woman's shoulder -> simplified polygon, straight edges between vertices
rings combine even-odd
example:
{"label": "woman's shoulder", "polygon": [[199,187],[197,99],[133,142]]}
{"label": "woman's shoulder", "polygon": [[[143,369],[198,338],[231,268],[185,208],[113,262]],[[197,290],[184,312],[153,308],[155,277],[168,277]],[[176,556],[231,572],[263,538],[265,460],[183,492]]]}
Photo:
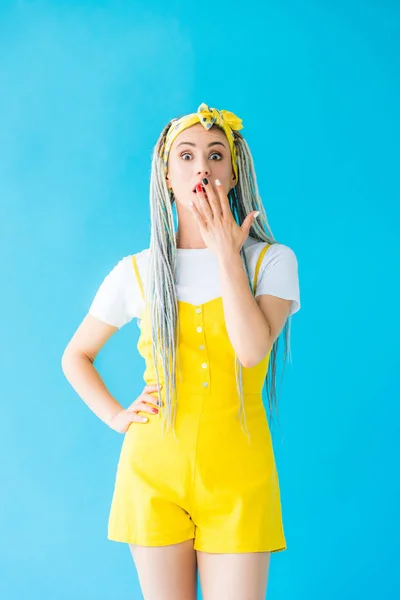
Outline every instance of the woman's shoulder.
{"label": "woman's shoulder", "polygon": [[137,259],[140,259],[148,255],[150,251],[150,248],[145,248],[135,252],[130,256],[136,256]]}
{"label": "woman's shoulder", "polygon": [[266,253],[264,255],[264,259],[269,261],[274,257],[285,257],[294,258],[297,260],[294,250],[289,246],[285,244],[276,242],[271,243],[265,241],[261,241],[254,237],[248,236],[245,245],[246,254],[250,254],[250,256],[258,256],[261,252],[266,246],[270,246]]}
{"label": "woman's shoulder", "polygon": [[133,257],[135,256],[139,271],[142,271],[146,265],[148,256],[149,249],[142,249],[137,252],[120,256],[115,258],[115,262],[111,265],[111,269],[105,278],[114,286],[118,285],[123,285],[132,281],[134,278]]}

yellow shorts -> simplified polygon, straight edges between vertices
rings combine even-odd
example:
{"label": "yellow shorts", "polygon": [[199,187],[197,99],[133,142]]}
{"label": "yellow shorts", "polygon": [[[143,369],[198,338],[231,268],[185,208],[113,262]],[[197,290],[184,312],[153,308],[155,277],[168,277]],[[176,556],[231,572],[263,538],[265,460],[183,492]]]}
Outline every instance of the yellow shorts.
{"label": "yellow shorts", "polygon": [[236,416],[238,407],[221,394],[189,394],[179,400],[175,429],[177,441],[170,430],[163,439],[160,416],[145,413],[149,418],[148,423],[132,423],[124,436],[116,477],[108,525],[108,539],[116,541],[147,546],[170,545],[193,538],[195,550],[219,553],[259,552],[266,551],[275,552],[285,550],[286,544],[282,521],[279,485],[270,433],[261,394],[245,394],[247,427],[251,435],[250,444]]}

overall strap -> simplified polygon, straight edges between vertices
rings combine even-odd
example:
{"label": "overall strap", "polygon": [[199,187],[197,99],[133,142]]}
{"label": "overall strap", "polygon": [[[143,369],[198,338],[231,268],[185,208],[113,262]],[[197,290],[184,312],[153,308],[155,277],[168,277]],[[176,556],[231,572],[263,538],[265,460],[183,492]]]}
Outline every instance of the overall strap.
{"label": "overall strap", "polygon": [[141,293],[143,299],[145,302],[145,296],[143,287],[137,264],[136,255],[132,255],[132,262],[136,277]]}
{"label": "overall strap", "polygon": [[267,251],[268,251],[272,244],[267,243],[265,247],[263,248],[262,249],[258,258],[255,271],[254,282],[254,291],[256,291],[256,288],[258,276],[261,264],[264,256]]}

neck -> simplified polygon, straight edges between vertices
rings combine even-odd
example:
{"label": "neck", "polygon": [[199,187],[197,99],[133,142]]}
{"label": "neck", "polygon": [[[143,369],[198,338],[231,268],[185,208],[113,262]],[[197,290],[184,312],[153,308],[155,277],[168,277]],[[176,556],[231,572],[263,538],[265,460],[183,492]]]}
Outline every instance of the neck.
{"label": "neck", "polygon": [[178,249],[206,249],[207,247],[200,233],[196,234],[196,235],[192,232],[185,235],[180,232],[178,227],[176,235],[176,244]]}

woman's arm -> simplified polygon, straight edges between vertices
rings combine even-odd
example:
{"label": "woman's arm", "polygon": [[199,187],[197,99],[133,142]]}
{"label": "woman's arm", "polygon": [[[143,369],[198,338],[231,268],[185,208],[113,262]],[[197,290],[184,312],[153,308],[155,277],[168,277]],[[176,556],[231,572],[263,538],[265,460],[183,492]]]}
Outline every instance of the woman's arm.
{"label": "woman's arm", "polygon": [[109,393],[100,375],[94,366],[94,361],[99,351],[113,334],[118,331],[118,327],[107,324],[88,313],[85,317],[68,344],[63,354],[61,362],[64,374],[73,388],[90,409],[105,423],[109,424],[110,418],[123,409],[116,399]]}
{"label": "woman's arm", "polygon": [[242,365],[247,368],[255,366],[262,360],[270,349],[282,330],[289,315],[292,301],[283,299],[267,294],[263,294],[254,298],[249,285],[247,275],[240,254],[234,255],[219,258],[221,288],[226,326],[231,343]]}

